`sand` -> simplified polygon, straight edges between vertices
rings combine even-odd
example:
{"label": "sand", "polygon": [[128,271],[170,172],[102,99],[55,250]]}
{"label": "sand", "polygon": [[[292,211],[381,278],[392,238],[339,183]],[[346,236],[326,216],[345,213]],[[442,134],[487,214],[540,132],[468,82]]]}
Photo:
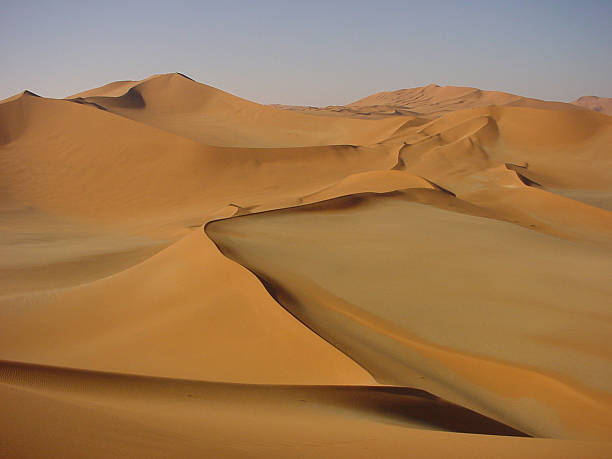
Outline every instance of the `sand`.
{"label": "sand", "polygon": [[0,456],[5,457],[524,457],[607,457],[612,455],[612,356],[608,344],[612,329],[610,274],[612,267],[612,118],[597,110],[478,89],[435,86],[375,94],[343,107],[274,107],[253,103],[175,73],[112,83],[58,101],[25,91],[0,103],[0,396]]}
{"label": "sand", "polygon": [[579,106],[590,109],[602,104],[594,106],[581,102],[582,98],[569,104],[565,103],[540,100],[498,91],[488,91],[470,87],[440,86],[433,83],[428,86],[380,92],[341,106],[313,107],[275,104],[274,107],[285,110],[304,112],[311,114],[329,116],[335,116],[339,115],[354,118],[376,119],[400,116],[411,116],[418,120],[435,118],[451,112],[464,109],[485,107],[493,105],[500,106],[520,106],[553,110],[562,110],[575,108]]}
{"label": "sand", "polygon": [[601,97],[595,96],[582,96],[571,103],[588,109],[597,111],[608,115],[612,115],[612,98]]}

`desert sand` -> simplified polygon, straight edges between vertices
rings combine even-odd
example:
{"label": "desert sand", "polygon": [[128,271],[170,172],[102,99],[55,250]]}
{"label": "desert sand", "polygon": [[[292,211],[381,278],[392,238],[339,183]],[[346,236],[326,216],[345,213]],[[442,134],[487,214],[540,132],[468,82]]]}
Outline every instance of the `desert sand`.
{"label": "desert sand", "polygon": [[55,100],[26,91],[0,102],[0,451],[3,458],[157,457],[612,457],[612,282],[612,117],[586,103],[573,105],[472,88],[430,86],[375,94],[346,105],[321,108],[259,105],[175,73],[152,76],[142,81],[120,81]]}
{"label": "desert sand", "polygon": [[612,98],[601,97],[595,96],[582,96],[572,102],[572,104],[603,113],[608,115],[612,115]]}
{"label": "desert sand", "polygon": [[380,92],[341,106],[311,107],[274,104],[276,108],[287,110],[300,111],[318,115],[338,115],[356,118],[375,119],[401,115],[430,119],[458,110],[491,106],[520,106],[556,110],[571,109],[577,106],[592,109],[594,108],[583,103],[572,102],[573,106],[565,103],[539,100],[497,91],[488,91],[470,87],[442,86],[431,84],[428,86]]}

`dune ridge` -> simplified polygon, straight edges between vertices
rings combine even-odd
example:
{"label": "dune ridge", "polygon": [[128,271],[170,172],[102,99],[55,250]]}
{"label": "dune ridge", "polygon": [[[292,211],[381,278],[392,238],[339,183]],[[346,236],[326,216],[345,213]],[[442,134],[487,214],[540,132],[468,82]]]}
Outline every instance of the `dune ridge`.
{"label": "dune ridge", "polygon": [[331,120],[285,111],[254,103],[209,86],[196,82],[181,74],[175,73],[155,76],[120,88],[129,90],[122,94],[114,93],[110,96],[105,88],[100,88],[100,96],[95,89],[92,96],[82,95],[71,96],[68,100],[94,104],[114,113],[179,135],[209,145],[239,147],[285,147],[342,144],[363,145],[381,140],[401,121],[395,120],[356,120],[341,118]]}
{"label": "dune ridge", "polygon": [[600,106],[595,101],[580,100],[568,103],[540,100],[498,91],[488,91],[470,87],[448,86],[440,86],[436,84],[431,84],[427,86],[375,93],[345,105],[324,107],[296,106],[278,104],[272,105],[279,109],[303,112],[316,115],[337,116],[372,119],[400,116],[411,116],[419,120],[433,119],[458,110],[491,106],[519,106],[552,110],[570,110],[578,107],[591,109]]}
{"label": "dune ridge", "polygon": [[602,113],[608,115],[612,115],[612,98],[608,98],[595,96],[583,96],[571,102],[572,104]]}
{"label": "dune ridge", "polygon": [[[605,394],[611,389],[601,383],[609,379],[610,366],[603,360],[580,357],[581,369],[566,367],[572,359],[560,359],[562,366],[550,365],[559,358],[560,349],[538,348],[533,343],[517,354],[524,345],[521,315],[545,326],[536,333],[556,335],[570,323],[588,341],[596,339],[602,346],[609,332],[610,320],[598,324],[590,315],[606,317],[606,274],[611,269],[609,253],[585,246],[579,250],[570,243],[498,222],[451,213],[418,204],[414,205],[411,195],[352,196],[296,208],[251,215],[208,223],[206,230],[223,252],[255,273],[275,298],[300,319],[371,372],[382,383],[434,388],[434,392],[533,435],[576,438],[586,435],[604,440],[612,428],[610,399]],[[429,331],[428,340],[480,354],[483,345],[499,359],[515,361],[506,372],[493,363],[488,371],[484,360],[474,360],[474,373],[464,356],[448,371],[455,357],[443,357],[442,371],[434,364],[436,352],[409,333]],[[563,259],[570,256],[580,278],[587,266],[595,266],[600,275],[596,279],[568,280],[574,291],[563,293],[564,309],[555,308],[557,291],[548,290],[551,279],[567,277]],[[476,297],[462,287],[463,278],[487,279],[487,259],[490,255],[498,259],[495,265],[514,284],[479,289]],[[592,424],[585,428],[586,421],[562,427],[550,421],[549,409],[532,407],[527,411],[514,400],[523,391],[524,396],[564,412],[564,423],[587,411]],[[519,250],[529,251],[537,245],[546,261],[550,260],[553,253],[563,253],[554,274],[549,270],[546,278],[537,275],[537,260],[525,267]],[[514,381],[509,400],[499,399],[490,393],[507,386],[494,375],[506,375]],[[423,257],[429,252],[453,253],[453,266],[445,267]],[[472,330],[470,339],[475,347],[467,347],[461,332],[473,319],[488,324],[483,330]],[[525,365],[554,373],[554,377],[526,376],[520,373]],[[480,379],[480,389],[459,382],[462,374]],[[393,253],[383,248],[405,239],[414,242]],[[321,238],[328,226],[334,227],[343,239],[341,243],[334,237]],[[456,278],[446,287],[435,282],[437,277],[448,279],[454,271]],[[350,236],[345,230],[359,220],[360,231]],[[511,248],[495,247],[501,233]],[[487,330],[494,330],[499,347],[495,350]],[[593,386],[586,397],[580,387],[586,380]],[[461,303],[462,314],[453,314],[451,305],[456,302]],[[407,256],[421,261],[417,266],[403,264]],[[485,319],[481,315],[487,304],[495,310]],[[359,245],[359,251],[356,255],[345,248]],[[369,260],[367,267],[358,263],[361,256]],[[576,387],[573,381],[579,376],[586,378]],[[583,300],[590,304],[589,311],[582,311]],[[472,320],[468,318],[466,308],[474,309]],[[513,291],[515,283],[522,286],[520,293]],[[430,320],[440,321],[437,332]],[[510,323],[518,324],[515,332],[508,328]],[[522,240],[524,249],[512,241]],[[385,312],[376,304],[385,302]],[[500,333],[504,328],[508,334],[505,339]],[[406,313],[413,319],[406,323]],[[434,279],[427,273],[438,273]],[[563,352],[576,352],[573,347]]]}
{"label": "dune ridge", "polygon": [[77,457],[86,449],[90,457],[262,457],[404,457],[408,449],[421,457],[473,457],[474,450],[487,457],[603,457],[610,456],[612,421],[609,285],[612,255],[612,118],[594,110],[473,88],[431,86],[376,94],[342,107],[313,108],[273,107],[253,103],[173,72],[138,80],[119,81],[58,100],[23,92],[0,103],[0,397],[8,415],[0,416],[2,457]]}
{"label": "dune ridge", "polygon": [[[79,457],[74,452],[86,448],[91,458],[126,453],[131,457],[166,457],[170,455],[193,457],[211,453],[223,457],[256,457],[267,456],[304,457],[346,455],[370,458],[372,454],[398,457],[408,449],[425,457],[438,457],[451,451],[457,457],[471,457],[475,448],[486,455],[499,453],[499,457],[511,457],[516,453],[530,457],[553,457],[559,453],[601,455],[609,451],[603,443],[569,442],[490,435],[472,435],[414,429],[428,423],[436,429],[453,427],[436,425],[451,418],[462,422],[461,428],[489,429],[490,433],[518,434],[491,421],[442,402],[425,393],[402,388],[382,388],[327,386],[294,387],[233,385],[180,380],[147,378],[134,375],[86,372],[76,370],[1,362],[0,396],[7,407],[28,406],[38,415],[39,427],[44,427],[35,442],[24,443],[22,435],[32,424],[21,416],[22,408],[10,424],[1,420],[4,432],[12,434],[4,445],[5,457],[36,453],[44,447],[47,457]],[[53,428],[60,419],[65,423],[70,420],[72,449],[65,448],[66,431]],[[241,409],[236,408],[235,400],[240,400]],[[258,415],[263,409],[267,414],[263,417]]]}
{"label": "dune ridge", "polygon": [[493,105],[498,106],[520,106],[549,109],[570,109],[569,104],[539,100],[497,91],[488,91],[470,87],[442,86],[431,84],[428,86],[377,93],[347,104],[348,107],[358,108],[371,107],[391,107],[402,112],[406,111],[419,116],[438,116],[450,112],[463,109],[484,107]]}

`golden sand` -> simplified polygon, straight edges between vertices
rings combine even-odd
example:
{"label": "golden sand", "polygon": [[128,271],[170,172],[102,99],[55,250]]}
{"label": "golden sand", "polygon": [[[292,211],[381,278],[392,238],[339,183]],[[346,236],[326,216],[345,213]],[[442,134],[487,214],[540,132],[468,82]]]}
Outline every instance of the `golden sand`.
{"label": "golden sand", "polygon": [[26,90],[0,104],[0,457],[608,457],[612,455],[612,310],[612,119],[583,99],[582,107],[469,88],[431,86],[376,94],[343,107],[275,107],[256,104],[174,73],[135,81],[120,81],[59,100],[40,97]]}

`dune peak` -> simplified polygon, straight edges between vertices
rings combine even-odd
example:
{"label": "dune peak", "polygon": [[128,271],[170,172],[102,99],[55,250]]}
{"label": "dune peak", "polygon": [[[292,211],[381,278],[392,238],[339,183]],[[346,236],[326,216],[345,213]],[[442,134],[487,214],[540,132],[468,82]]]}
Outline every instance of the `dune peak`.
{"label": "dune peak", "polygon": [[571,102],[574,105],[605,114],[612,115],[612,98],[601,97],[597,96],[589,95],[591,96],[582,96],[575,100]]}
{"label": "dune peak", "polygon": [[28,97],[33,97],[40,98],[41,96],[27,89],[5,99],[0,101],[0,103],[8,102],[21,99],[21,98]]}
{"label": "dune peak", "polygon": [[[498,91],[435,84],[373,94],[348,105],[320,107],[263,106],[174,72],[109,83],[63,99],[45,98],[26,89],[0,104],[0,389],[1,457],[7,448],[22,457],[65,457],[67,452],[94,457],[223,457],[246,456],[403,457],[408,447],[420,457],[466,456],[487,447],[484,456],[541,457],[583,457],[611,457],[612,415],[612,316],[609,305],[612,294],[612,118],[595,111],[606,99],[587,95],[570,104],[544,101]],[[511,435],[539,437],[514,442]]]}

